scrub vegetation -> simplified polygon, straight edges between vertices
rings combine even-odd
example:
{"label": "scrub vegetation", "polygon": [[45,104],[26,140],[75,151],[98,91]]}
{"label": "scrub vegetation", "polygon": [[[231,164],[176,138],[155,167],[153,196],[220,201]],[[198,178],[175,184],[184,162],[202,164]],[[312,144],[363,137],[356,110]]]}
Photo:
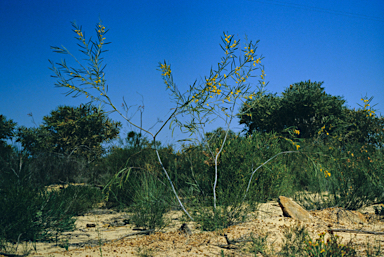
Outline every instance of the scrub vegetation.
{"label": "scrub vegetation", "polygon": [[[348,109],[342,97],[327,94],[321,82],[304,81],[290,85],[279,95],[266,92],[265,71],[262,63],[263,57],[256,54],[257,42],[248,41],[244,43],[228,33],[223,33],[221,46],[223,56],[216,68],[212,68],[202,80],[193,82],[186,92],[180,92],[173,79],[171,66],[164,61],[157,67],[175,105],[174,111],[158,131],[153,132],[135,124],[118,109],[109,97],[102,55],[107,44],[105,36],[108,31],[101,22],[96,25],[96,40],[86,39],[81,28],[72,23],[81,54],[88,59],[83,63],[64,47],[51,47],[55,52],[72,56],[79,68],[68,67],[64,59],[60,64],[51,61],[53,74],[57,79],[56,86],[68,89],[68,95],[81,96],[91,101],[78,107],[60,106],[43,119],[43,124],[34,128],[18,127],[16,123],[4,116],[0,115],[0,211],[0,249],[7,252],[10,243],[16,244],[22,241],[56,240],[60,233],[74,229],[75,216],[85,213],[102,201],[107,208],[127,209],[132,213],[131,221],[137,226],[156,231],[168,225],[164,215],[171,210],[182,210],[185,219],[197,222],[203,231],[219,230],[246,220],[249,212],[257,210],[258,205],[283,195],[294,198],[307,209],[322,209],[335,206],[353,210],[373,204],[384,203],[384,159],[383,152],[384,118],[377,115],[373,105],[373,97],[362,97],[360,109]],[[337,236],[331,234],[327,242],[324,234],[312,240],[303,228],[298,227],[295,231],[288,231],[286,244],[280,253],[286,256],[350,256],[355,256],[353,245],[340,245]],[[189,136],[179,148],[161,143],[156,137],[166,126],[183,131]],[[121,124],[108,118],[107,108],[120,114],[134,129],[124,138],[119,136]],[[264,238],[253,238],[253,245],[249,252],[267,254]],[[206,132],[204,125],[216,119],[223,121],[225,126]],[[240,133],[235,133],[229,128],[234,124],[243,124],[245,129]],[[47,190],[52,183],[62,185],[62,190]],[[10,144],[10,139],[21,144],[21,150]],[[382,207],[377,213],[383,213]]]}

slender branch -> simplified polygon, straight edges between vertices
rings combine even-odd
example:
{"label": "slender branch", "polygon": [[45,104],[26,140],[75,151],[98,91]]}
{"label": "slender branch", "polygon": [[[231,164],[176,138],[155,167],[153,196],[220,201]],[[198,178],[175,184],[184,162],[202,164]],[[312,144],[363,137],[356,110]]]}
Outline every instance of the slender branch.
{"label": "slender branch", "polygon": [[166,175],[167,179],[168,179],[174,193],[179,203],[183,210],[191,220],[194,220],[185,208],[182,203],[175,189],[171,179],[170,178],[167,171],[166,170],[162,163],[161,159],[157,150],[156,148],[156,153],[161,166],[163,170]]}
{"label": "slender branch", "polygon": [[[218,158],[224,147],[224,145],[226,141],[229,131],[229,127],[233,118],[233,108],[232,107],[231,114],[229,122],[227,122],[227,127],[225,136],[222,144],[220,150],[216,153],[215,160],[215,179],[213,188],[214,200],[214,209],[216,209],[216,189],[218,177],[218,166],[217,164]],[[235,105],[235,101],[233,105],[233,106]]]}
{"label": "slender branch", "polygon": [[258,169],[259,169],[273,159],[279,155],[284,154],[293,153],[297,153],[300,151],[283,151],[285,152],[281,152],[275,155],[262,164],[252,172],[251,177],[248,184],[243,200],[244,201],[248,192],[253,176]]}

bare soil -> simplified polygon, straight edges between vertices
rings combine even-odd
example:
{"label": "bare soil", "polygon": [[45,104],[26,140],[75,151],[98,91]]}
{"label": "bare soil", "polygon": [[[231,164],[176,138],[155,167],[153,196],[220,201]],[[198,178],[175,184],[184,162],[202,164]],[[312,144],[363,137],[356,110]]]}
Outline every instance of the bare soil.
{"label": "bare soil", "polygon": [[[194,222],[189,222],[181,228],[183,223],[180,219],[182,215],[181,211],[172,211],[166,215],[170,223],[163,231],[150,234],[137,228],[129,222],[129,213],[103,209],[96,209],[85,215],[76,218],[76,229],[71,232],[66,232],[58,238],[58,242],[47,243],[47,242],[36,243],[28,255],[33,256],[50,256],[54,257],[69,256],[89,257],[98,256],[203,256],[221,256],[222,251],[228,256],[255,256],[248,251],[251,243],[247,241],[251,234],[255,237],[268,235],[267,240],[269,249],[274,249],[275,253],[280,249],[283,243],[283,233],[289,227],[298,225],[298,221],[284,216],[277,202],[263,203],[257,212],[250,214],[249,221],[219,231],[209,232],[202,232]],[[310,212],[314,219],[309,222],[299,222],[305,226],[313,238],[318,238],[318,234],[334,229],[336,234],[343,238],[344,244],[351,240],[362,256],[367,243],[379,245],[384,249],[384,220],[381,216],[375,215],[373,206],[354,212],[348,211],[338,208],[332,208]],[[18,249],[18,255],[27,249],[21,245]],[[379,233],[375,234],[363,233],[364,231]],[[350,230],[360,230],[359,233]],[[32,245],[28,244],[30,250]]]}

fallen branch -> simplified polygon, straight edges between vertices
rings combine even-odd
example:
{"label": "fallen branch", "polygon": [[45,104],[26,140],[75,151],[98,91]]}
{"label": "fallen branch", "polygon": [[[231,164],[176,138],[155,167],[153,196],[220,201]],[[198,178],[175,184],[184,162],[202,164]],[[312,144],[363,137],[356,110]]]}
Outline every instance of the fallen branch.
{"label": "fallen branch", "polygon": [[339,232],[354,233],[369,234],[380,235],[384,235],[384,232],[367,231],[361,230],[344,229],[329,229],[328,231],[331,233],[335,232]]}

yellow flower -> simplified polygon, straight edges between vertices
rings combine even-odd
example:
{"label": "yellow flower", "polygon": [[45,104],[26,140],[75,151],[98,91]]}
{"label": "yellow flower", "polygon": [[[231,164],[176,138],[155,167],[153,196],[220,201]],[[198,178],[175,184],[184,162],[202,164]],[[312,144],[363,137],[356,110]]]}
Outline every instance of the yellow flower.
{"label": "yellow flower", "polygon": [[300,145],[296,145],[297,151],[300,147]]}

